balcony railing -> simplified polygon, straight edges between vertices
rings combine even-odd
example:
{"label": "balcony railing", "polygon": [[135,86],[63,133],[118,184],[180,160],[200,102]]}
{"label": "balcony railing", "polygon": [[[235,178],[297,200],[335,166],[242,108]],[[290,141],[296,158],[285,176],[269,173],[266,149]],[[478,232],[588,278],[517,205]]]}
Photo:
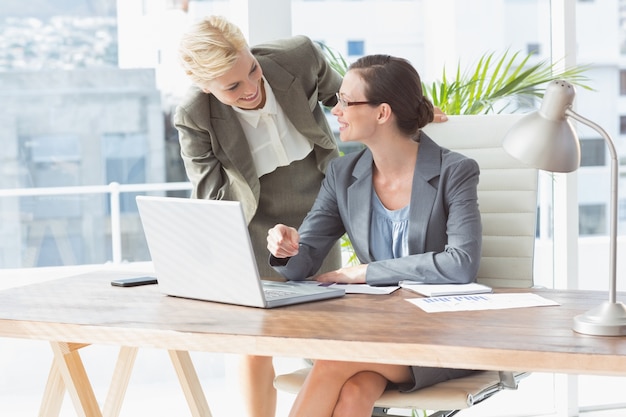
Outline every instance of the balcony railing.
{"label": "balcony railing", "polygon": [[[75,265],[110,262],[118,264],[128,260],[137,261],[148,260],[134,199],[137,194],[151,194],[188,196],[192,186],[188,182],[141,184],[121,184],[113,182],[107,185],[37,188],[0,189],[0,198],[0,268],[21,268],[43,266]],[[128,246],[123,253],[123,242]]]}

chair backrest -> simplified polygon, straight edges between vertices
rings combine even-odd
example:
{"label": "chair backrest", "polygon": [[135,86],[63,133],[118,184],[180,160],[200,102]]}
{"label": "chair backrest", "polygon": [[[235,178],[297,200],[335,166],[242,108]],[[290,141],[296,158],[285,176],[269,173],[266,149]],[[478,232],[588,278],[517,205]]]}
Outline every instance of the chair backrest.
{"label": "chair backrest", "polygon": [[533,283],[533,260],[536,229],[538,170],[524,165],[506,153],[501,144],[502,140],[510,127],[524,115],[473,115],[471,116],[449,116],[449,121],[442,123],[430,123],[423,131],[441,146],[461,153],[477,161],[481,169],[478,194],[483,230],[483,241],[481,261],[477,281],[492,287],[531,287]]}

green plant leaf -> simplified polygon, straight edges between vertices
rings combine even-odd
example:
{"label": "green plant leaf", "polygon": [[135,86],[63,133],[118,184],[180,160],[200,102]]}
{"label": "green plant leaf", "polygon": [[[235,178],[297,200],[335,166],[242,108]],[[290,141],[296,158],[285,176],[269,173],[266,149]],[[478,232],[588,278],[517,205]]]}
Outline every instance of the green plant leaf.
{"label": "green plant leaf", "polygon": [[339,52],[325,44],[321,42],[315,42],[318,44],[330,65],[330,66],[342,76],[346,73],[349,66],[348,62],[345,59]]}
{"label": "green plant leaf", "polygon": [[534,101],[543,97],[547,83],[556,79],[563,79],[585,89],[593,90],[585,84],[589,79],[582,74],[589,68],[585,66],[572,67],[561,71],[556,70],[558,62],[550,63],[544,60],[532,65],[527,64],[534,54],[530,53],[520,59],[520,52],[511,53],[508,49],[501,56],[496,56],[494,52],[487,53],[480,57],[474,67],[463,70],[460,61],[457,65],[454,81],[449,81],[444,67],[441,81],[433,82],[429,88],[423,85],[424,94],[438,107],[445,113],[449,115],[467,114],[484,114],[494,112],[514,112],[521,107],[531,105]]}
{"label": "green plant leaf", "polygon": [[344,252],[349,253],[349,256],[345,263],[345,266],[354,266],[360,263],[353,248],[350,240],[346,233],[341,238],[340,242],[340,246],[343,253]]}

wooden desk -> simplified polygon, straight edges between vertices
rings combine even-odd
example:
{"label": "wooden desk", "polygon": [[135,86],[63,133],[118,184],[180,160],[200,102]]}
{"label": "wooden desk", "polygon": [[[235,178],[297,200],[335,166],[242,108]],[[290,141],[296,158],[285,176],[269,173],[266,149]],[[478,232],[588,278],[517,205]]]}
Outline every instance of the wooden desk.
{"label": "wooden desk", "polygon": [[[163,296],[156,286],[127,288],[111,287],[110,279],[123,275],[103,271],[0,291],[0,336],[51,341],[55,357],[40,414],[47,417],[58,415],[65,388],[69,393],[80,416],[118,416],[137,349],[143,347],[161,348],[169,351],[194,416],[211,416],[188,354],[189,350],[275,356],[287,356],[495,370],[521,370],[537,372],[608,375],[626,375],[626,337],[600,337],[577,334],[572,329],[572,318],[606,300],[606,292],[537,290],[533,292],[558,302],[561,306],[454,313],[426,313],[403,299],[417,296],[403,289],[387,296],[348,295],[343,298],[269,310],[234,306]],[[89,344],[117,345],[122,347],[109,395],[101,412],[96,402],[78,352],[80,348]],[[617,297],[624,302],[624,293]]]}

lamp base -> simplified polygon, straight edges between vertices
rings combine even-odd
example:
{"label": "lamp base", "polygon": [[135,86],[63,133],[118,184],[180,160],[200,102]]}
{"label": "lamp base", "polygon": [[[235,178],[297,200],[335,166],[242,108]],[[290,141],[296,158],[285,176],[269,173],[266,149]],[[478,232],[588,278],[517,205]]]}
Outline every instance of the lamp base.
{"label": "lamp base", "polygon": [[595,308],[575,317],[573,330],[579,333],[600,336],[626,336],[626,306],[621,303],[613,303],[608,301]]}

